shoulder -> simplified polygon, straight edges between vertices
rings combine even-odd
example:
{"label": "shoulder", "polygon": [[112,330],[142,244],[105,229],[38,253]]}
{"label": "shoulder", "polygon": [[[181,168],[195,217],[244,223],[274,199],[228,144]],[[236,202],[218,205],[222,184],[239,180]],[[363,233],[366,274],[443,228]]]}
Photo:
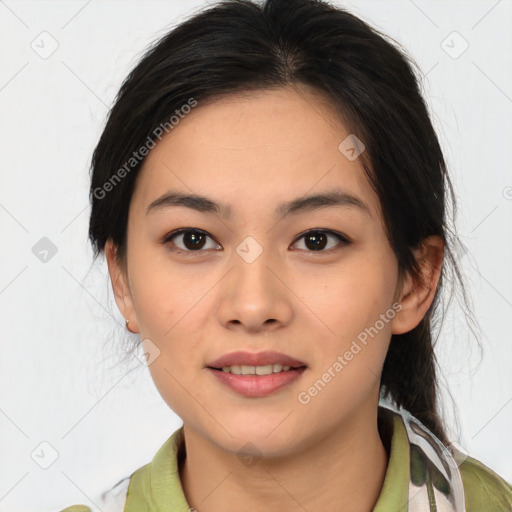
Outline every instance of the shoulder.
{"label": "shoulder", "polygon": [[467,512],[508,512],[512,511],[512,485],[477,459],[468,456],[459,466],[461,477],[463,482]]}
{"label": "shoulder", "polygon": [[123,512],[126,501],[127,492],[130,482],[130,475],[121,480],[111,488],[103,492],[97,497],[92,500],[95,505],[93,507],[81,504],[73,505],[61,510],[60,512]]}
{"label": "shoulder", "polygon": [[[457,494],[461,499],[463,494],[465,505],[465,512],[512,512],[512,485],[499,475],[477,459],[468,455],[457,443],[453,442],[446,446],[416,418],[412,417],[407,411],[397,411],[395,415],[393,434],[403,434],[396,436],[398,440],[402,438],[408,440],[409,446],[415,445],[429,447],[423,443],[426,439],[416,427],[421,426],[423,431],[436,444],[431,444],[439,456],[431,460],[438,460],[444,467],[447,462],[450,466],[457,467],[460,477],[459,483],[454,482],[454,488],[458,487]],[[425,449],[422,454],[428,457],[429,451]]]}
{"label": "shoulder", "polygon": [[175,489],[180,489],[179,477],[177,472],[178,458],[185,455],[183,427],[180,427],[166,440],[157,452],[152,461],[140,467],[122,479],[111,488],[90,500],[91,505],[77,504],[60,510],[59,512],[123,512],[128,501],[134,510],[140,512],[144,509],[145,495],[152,486],[152,469],[157,465],[164,474],[168,473],[172,475],[171,481]]}

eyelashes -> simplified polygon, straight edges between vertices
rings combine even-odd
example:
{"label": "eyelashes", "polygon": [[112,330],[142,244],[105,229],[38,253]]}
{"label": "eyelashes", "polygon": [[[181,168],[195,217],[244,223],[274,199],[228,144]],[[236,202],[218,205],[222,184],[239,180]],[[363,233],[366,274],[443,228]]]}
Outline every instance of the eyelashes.
{"label": "eyelashes", "polygon": [[[309,250],[305,244],[306,249],[301,249],[313,253],[324,252],[329,253],[351,243],[349,239],[346,236],[331,230],[319,229],[311,229],[295,238],[294,244],[303,239],[309,243],[313,242],[313,247],[320,247],[322,250]],[[338,242],[337,245],[326,250],[323,250],[324,248],[323,241],[329,237],[335,238]]]}
{"label": "eyelashes", "polygon": [[[182,248],[180,247],[177,249],[171,247],[171,250],[179,252],[204,252],[201,242],[206,238],[214,239],[206,232],[195,228],[181,228],[171,232],[164,238],[163,243],[166,245],[172,242],[172,245],[175,245],[174,240],[178,237],[184,237],[186,233],[192,235],[192,237],[187,239],[195,249]],[[220,248],[220,245],[214,244],[219,248]],[[194,250],[198,248],[201,250]]]}
{"label": "eyelashes", "polygon": [[[197,228],[179,228],[167,234],[162,241],[163,245],[169,246],[169,250],[173,252],[189,254],[204,252],[211,249],[219,250],[223,248],[206,232]],[[315,228],[306,231],[299,235],[291,245],[296,245],[299,241],[303,240],[304,249],[298,249],[311,253],[330,253],[352,243],[348,237],[341,233],[326,229]],[[338,241],[335,245],[325,249],[329,244],[328,239],[333,238]],[[209,247],[207,239],[212,240]],[[314,249],[308,248],[309,243]],[[176,244],[176,239],[181,246]]]}

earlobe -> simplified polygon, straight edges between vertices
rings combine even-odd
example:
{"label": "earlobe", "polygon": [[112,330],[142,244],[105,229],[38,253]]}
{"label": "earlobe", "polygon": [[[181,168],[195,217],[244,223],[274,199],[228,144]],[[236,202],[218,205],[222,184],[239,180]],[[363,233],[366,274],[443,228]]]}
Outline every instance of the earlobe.
{"label": "earlobe", "polygon": [[427,312],[433,301],[441,273],[444,250],[444,241],[438,236],[432,235],[424,240],[419,248],[413,251],[421,269],[419,278],[415,279],[408,273],[404,279],[402,290],[398,301],[403,306],[393,320],[392,327],[392,334],[402,334],[415,328],[423,318]]}
{"label": "earlobe", "polygon": [[129,324],[126,324],[127,329],[133,333],[139,332],[135,311],[133,305],[130,289],[127,280],[127,273],[119,261],[117,255],[117,247],[110,237],[105,244],[105,254],[113,292],[116,303],[122,315]]}

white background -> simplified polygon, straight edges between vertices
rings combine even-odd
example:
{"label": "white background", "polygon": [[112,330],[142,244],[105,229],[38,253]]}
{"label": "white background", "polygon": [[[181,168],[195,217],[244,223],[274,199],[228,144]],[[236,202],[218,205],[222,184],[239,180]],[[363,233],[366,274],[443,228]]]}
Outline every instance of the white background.
{"label": "white background", "polygon": [[[92,252],[87,242],[89,162],[109,108],[123,79],[150,43],[207,2],[194,1],[130,2],[98,1],[27,2],[0,0],[0,38],[1,42],[0,89],[1,148],[0,225],[1,232],[0,315],[1,349],[0,366],[0,511],[47,511],[77,503],[92,504],[89,500],[147,462],[181,422],[161,399],[146,370],[136,359],[118,365],[127,334],[111,293],[104,259],[92,266]],[[403,44],[425,72],[424,87],[459,199],[458,234],[469,250],[462,260],[482,333],[483,359],[457,307],[446,318],[437,352],[444,371],[443,386],[448,387],[459,412],[460,432],[453,418],[453,402],[448,398],[444,401],[454,440],[505,478],[512,482],[512,177],[511,173],[512,77],[510,60],[512,1],[405,1],[339,2]],[[58,252],[44,264],[31,250],[42,237],[49,237]],[[51,49],[52,37],[59,46],[49,58],[41,58],[32,47]],[[464,41],[452,32],[457,31],[470,47],[456,59],[446,52],[459,50]],[[46,470],[34,461],[49,463],[54,449],[59,458]]]}

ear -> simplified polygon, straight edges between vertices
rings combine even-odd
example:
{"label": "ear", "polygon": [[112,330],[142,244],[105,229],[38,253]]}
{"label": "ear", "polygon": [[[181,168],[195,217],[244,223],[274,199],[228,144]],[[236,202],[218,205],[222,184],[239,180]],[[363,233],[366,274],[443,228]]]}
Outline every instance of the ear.
{"label": "ear", "polygon": [[117,253],[117,247],[110,237],[105,244],[105,255],[107,262],[108,268],[115,299],[118,307],[125,320],[129,320],[129,330],[134,333],[139,332],[139,329],[128,281],[127,270],[122,263],[118,260]]}
{"label": "ear", "polygon": [[421,268],[421,272],[420,279],[414,280],[408,273],[402,284],[402,289],[398,299],[403,308],[394,316],[392,324],[392,334],[402,334],[415,328],[423,318],[428,310],[434,298],[441,273],[444,251],[444,242],[439,236],[433,235],[428,237],[421,243],[420,247],[413,251],[416,258]]}

